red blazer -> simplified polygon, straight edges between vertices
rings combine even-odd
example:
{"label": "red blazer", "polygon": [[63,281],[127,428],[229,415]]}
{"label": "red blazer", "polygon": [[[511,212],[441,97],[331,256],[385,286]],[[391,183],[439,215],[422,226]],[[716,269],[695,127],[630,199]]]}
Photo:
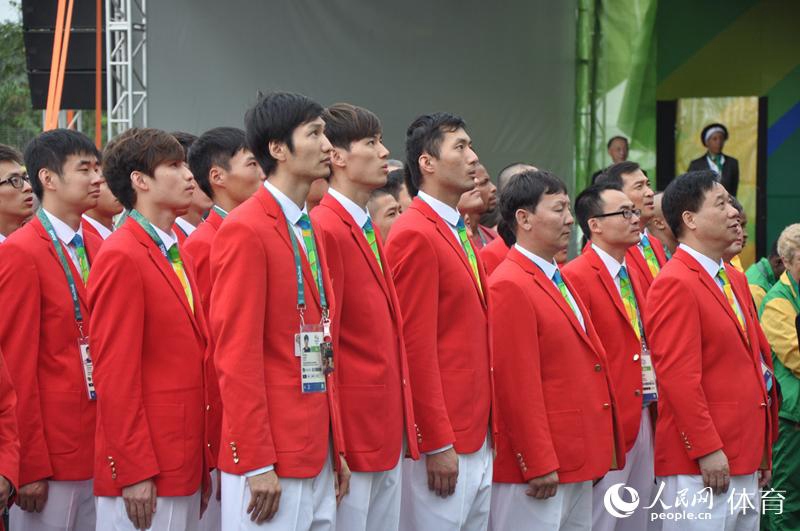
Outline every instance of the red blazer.
{"label": "red blazer", "polygon": [[[205,319],[208,323],[211,293],[210,251],[213,239],[223,220],[219,214],[212,209],[210,214],[186,240],[182,248],[183,253],[190,256],[195,267],[197,283]],[[209,354],[206,360],[206,366],[207,416],[209,444],[213,460],[211,464],[215,467],[220,445],[222,415],[222,404],[219,391],[219,385],[213,357],[213,349],[208,349]]]}
{"label": "red blazer", "polygon": [[[300,359],[294,355],[294,336],[300,330],[294,257],[286,219],[278,203],[266,188],[262,187],[255,194],[229,214],[216,235],[211,253],[212,290],[210,318],[215,346],[215,360],[223,406],[222,439],[217,467],[228,473],[240,475],[273,464],[279,477],[308,478],[318,475],[328,455],[332,428],[335,457],[344,451],[334,378],[328,376],[328,393],[302,393]],[[320,298],[308,263],[300,246],[306,296],[305,323],[318,324],[321,318]],[[335,310],[324,247],[318,244],[318,258],[322,266],[323,280],[329,305]]]}
{"label": "red blazer", "polygon": [[648,332],[659,389],[658,416],[655,439],[655,472],[657,476],[700,473],[697,459],[722,448],[729,460],[730,474],[735,475],[748,474],[771,466],[771,445],[777,398],[773,390],[772,410],[768,409],[768,397],[762,376],[756,320],[747,302],[750,296],[739,282],[732,283],[734,292],[744,311],[747,325],[747,335],[741,330],[734,312],[721,290],[697,261],[686,250],[678,249],[651,286],[645,306],[645,328]]}
{"label": "red blazer", "polygon": [[370,472],[389,470],[396,465],[401,454],[404,433],[412,457],[419,458],[406,354],[402,338],[403,325],[396,293],[379,234],[376,229],[376,240],[383,269],[379,266],[362,230],[343,206],[331,194],[326,194],[311,215],[318,228],[324,248],[337,307],[333,325],[335,332],[334,351],[338,356],[335,373],[340,401],[345,444],[351,471]]}
{"label": "red blazer", "polygon": [[[629,270],[636,270],[643,283],[644,295],[647,296],[647,291],[652,283],[654,278],[650,271],[645,259],[637,245],[632,245],[626,253],[626,262],[629,266]],[[647,234],[650,242],[659,265],[663,268],[667,261],[663,246],[661,242],[651,234]]]}
{"label": "red blazer", "polygon": [[181,226],[175,222],[172,228],[174,232],[177,237],[179,248],[182,249],[184,244],[188,238],[188,236]]}
{"label": "red blazer", "polygon": [[5,477],[16,491],[19,487],[19,471],[20,443],[17,425],[16,409],[17,405],[17,397],[5,365],[2,352],[0,352],[0,476]]}
{"label": "red blazer", "polygon": [[521,483],[557,470],[560,484],[600,479],[609,469],[624,467],[625,446],[608,364],[600,341],[577,291],[567,278],[566,283],[584,317],[586,332],[559,291],[537,266],[514,247],[490,279],[492,305],[491,320],[493,329],[504,331],[493,336],[494,350],[497,354],[496,364],[497,392],[500,432],[497,439],[497,456],[494,463],[494,482]]}
{"label": "red blazer", "polygon": [[150,478],[154,478],[159,496],[185,496],[195,493],[207,476],[204,363],[207,346],[207,330],[190,258],[184,254],[182,258],[195,301],[195,312],[190,307],[179,279],[154,242],[134,219],[130,218],[105,241],[90,275],[89,300],[94,315],[90,347],[94,358],[98,403],[94,490],[97,496],[120,496],[122,488]]}
{"label": "red blazer", "polygon": [[[630,451],[638,436],[642,411],[642,387],[641,344],[633,329],[619,293],[611,276],[601,258],[590,246],[582,254],[571,261],[562,269],[563,277],[571,282],[584,305],[606,353],[611,377],[618,403],[618,410],[625,436],[625,452]],[[629,269],[629,275],[641,312],[645,303],[644,289],[637,270]]]}
{"label": "red blazer", "polygon": [[81,218],[81,226],[84,233],[90,233],[94,235],[99,238],[102,243],[103,239],[98,230],[89,222],[85,219]]}
{"label": "red blazer", "polygon": [[502,238],[498,237],[482,248],[479,253],[484,265],[487,277],[490,276],[505,258],[508,252],[509,247],[507,246]]}
{"label": "red blazer", "polygon": [[396,287],[403,316],[403,331],[410,372],[415,415],[418,427],[417,441],[421,452],[429,452],[453,443],[457,453],[466,454],[479,450],[484,443],[490,423],[494,392],[490,327],[488,321],[488,286],[481,261],[477,263],[484,295],[479,290],[464,251],[454,237],[448,225],[421,199],[415,198],[409,208],[393,226],[387,242],[386,253]]}
{"label": "red blazer", "polygon": [[[19,486],[46,478],[69,481],[91,479],[93,472],[96,403],[88,398],[78,340],[79,336],[68,284],[57,254],[47,233],[38,218],[34,219],[16,231],[0,247],[0,299],[5,307],[13,310],[13,318],[0,320],[0,346],[18,397],[17,412],[20,443],[20,457]],[[64,246],[64,251],[76,282],[85,333],[91,337],[87,292]],[[85,233],[84,240],[89,262],[93,263],[101,243],[93,234]]]}

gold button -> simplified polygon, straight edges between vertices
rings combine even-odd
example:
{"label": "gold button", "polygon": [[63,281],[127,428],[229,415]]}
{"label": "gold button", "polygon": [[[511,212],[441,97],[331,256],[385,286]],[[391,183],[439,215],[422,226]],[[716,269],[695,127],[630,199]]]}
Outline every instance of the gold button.
{"label": "gold button", "polygon": [[207,443],[208,448],[211,448],[211,443],[209,443],[211,442]]}
{"label": "gold button", "polygon": [[762,407],[767,407],[767,404],[762,402],[760,405]]}
{"label": "gold button", "polygon": [[638,361],[640,359],[640,355],[638,353],[633,356],[633,361]]}
{"label": "gold button", "polygon": [[236,464],[238,464],[239,460],[239,458],[235,456],[234,455],[233,462]]}
{"label": "gold button", "polygon": [[641,395],[641,391],[637,389],[635,390],[634,391],[634,395],[638,397],[639,396]]}
{"label": "gold button", "polygon": [[206,407],[206,411],[210,411],[211,410],[211,406],[207,404]]}
{"label": "gold button", "polygon": [[601,365],[599,363],[594,366],[594,370],[597,372],[600,372],[602,369]]}
{"label": "gold button", "polygon": [[602,407],[604,408],[602,409],[608,409],[610,408],[610,404],[608,403],[604,403]]}
{"label": "gold button", "polygon": [[112,473],[112,478],[114,481],[117,477],[116,473]]}

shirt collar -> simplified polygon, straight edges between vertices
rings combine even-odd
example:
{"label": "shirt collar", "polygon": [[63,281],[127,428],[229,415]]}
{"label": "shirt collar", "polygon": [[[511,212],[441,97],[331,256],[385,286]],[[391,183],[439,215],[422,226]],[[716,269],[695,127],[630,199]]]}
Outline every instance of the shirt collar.
{"label": "shirt collar", "polygon": [[679,243],[679,248],[684,250],[692,256],[703,268],[711,277],[716,283],[716,277],[720,269],[723,268],[723,261],[715,262],[715,261],[683,243]]}
{"label": "shirt collar", "polygon": [[302,209],[301,209],[287,196],[271,183],[268,180],[264,181],[264,185],[273,196],[279,204],[284,215],[291,224],[295,225],[303,214],[307,214],[307,209],[305,203]]}
{"label": "shirt collar", "polygon": [[151,222],[151,225],[162,242],[167,250],[177,243],[177,237],[174,232],[175,231],[170,230],[170,234],[165,232],[153,224]]}
{"label": "shirt collar", "polygon": [[418,193],[418,197],[430,206],[438,216],[443,219],[454,228],[457,226],[460,218],[461,217],[457,210],[421,190]]}
{"label": "shirt collar", "polygon": [[329,188],[328,193],[341,204],[359,226],[359,227],[363,228],[366,222],[369,218],[368,212],[342,193],[333,188]]}
{"label": "shirt collar", "polygon": [[0,234],[0,243],[4,242],[6,238],[6,236],[2,234]]}
{"label": "shirt collar", "polygon": [[42,210],[50,222],[58,238],[66,245],[70,245],[75,235],[78,234],[83,240],[83,233],[80,224],[77,231],[75,231],[64,222],[47,211],[46,209],[42,208]]}
{"label": "shirt collar", "polygon": [[515,248],[542,270],[551,281],[558,267],[555,261],[549,262],[524,248],[517,243],[516,242]]}
{"label": "shirt collar", "polygon": [[191,223],[180,217],[176,217],[175,223],[183,230],[187,237],[195,231],[197,227],[191,224]]}
{"label": "shirt collar", "polygon": [[110,230],[101,223],[93,218],[85,214],[81,217],[98,231],[103,240],[107,239],[113,232]]}
{"label": "shirt collar", "polygon": [[619,262],[609,254],[598,246],[592,243],[591,246],[601,259],[612,278],[615,279],[618,275],[621,267],[625,266],[625,260],[623,259],[622,263]]}

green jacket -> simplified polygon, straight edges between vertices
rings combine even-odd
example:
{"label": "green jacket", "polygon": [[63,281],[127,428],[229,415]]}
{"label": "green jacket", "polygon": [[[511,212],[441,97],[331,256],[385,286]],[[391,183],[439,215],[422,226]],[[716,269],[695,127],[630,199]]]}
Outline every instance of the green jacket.
{"label": "green jacket", "polygon": [[760,307],[759,314],[762,328],[771,346],[775,375],[781,387],[783,400],[778,416],[800,424],[800,351],[795,323],[796,316],[800,311],[800,300],[797,283],[785,271],[779,280],[767,293]]}
{"label": "green jacket", "polygon": [[750,266],[745,273],[750,287],[750,290],[757,308],[760,308],[763,299],[766,294],[777,281],[774,275],[774,272],[767,258],[763,258]]}

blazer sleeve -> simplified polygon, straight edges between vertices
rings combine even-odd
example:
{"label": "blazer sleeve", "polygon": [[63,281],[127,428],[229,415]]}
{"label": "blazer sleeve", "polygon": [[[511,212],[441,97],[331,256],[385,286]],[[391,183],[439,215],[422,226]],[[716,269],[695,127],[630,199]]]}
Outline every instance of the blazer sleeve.
{"label": "blazer sleeve", "polygon": [[645,329],[649,331],[650,347],[659,389],[659,399],[669,404],[679,431],[692,441],[691,449],[686,452],[691,459],[697,459],[723,448],[723,443],[714,425],[702,384],[702,318],[698,302],[692,294],[679,279],[666,277],[652,285],[647,296],[645,316]]}
{"label": "blazer sleeve", "polygon": [[211,253],[211,275],[212,281],[210,323],[215,350],[214,357],[224,411],[221,447],[227,446],[226,441],[235,442],[239,457],[235,474],[243,474],[277,463],[277,455],[272,434],[265,382],[265,355],[262,342],[267,318],[265,302],[270,295],[267,290],[268,258],[263,244],[252,228],[241,221],[223,223],[215,238]]}
{"label": "blazer sleeve", "polygon": [[18,434],[16,412],[17,398],[4,362],[2,353],[0,351],[0,475],[6,478],[16,490],[19,485],[19,463],[20,443]]}
{"label": "blazer sleeve", "polygon": [[508,281],[499,281],[490,285],[491,304],[490,317],[493,328],[504,332],[493,335],[493,342],[497,400],[500,420],[513,452],[522,455],[528,469],[522,471],[525,481],[550,473],[558,469],[559,465],[550,432],[542,385],[541,356],[538,339],[539,335],[535,309],[519,285]]}
{"label": "blazer sleeve", "polygon": [[48,478],[54,473],[45,436],[42,416],[40,386],[38,378],[38,363],[41,328],[41,287],[34,259],[25,251],[12,243],[5,243],[0,248],[0,296],[5,307],[14,309],[14,319],[0,319],[0,347],[4,355],[8,372],[20,399],[17,406],[17,416],[20,444],[20,456],[19,485],[23,486],[32,482]]}
{"label": "blazer sleeve", "polygon": [[409,369],[415,416],[423,441],[419,446],[421,452],[430,452],[455,443],[455,434],[446,408],[438,358],[437,321],[439,313],[439,268],[437,256],[432,244],[425,235],[412,231],[404,231],[391,236],[387,244],[387,258],[391,268],[404,322],[404,338]]}
{"label": "blazer sleeve", "polygon": [[115,461],[117,476],[114,483],[119,489],[157,476],[160,471],[156,457],[143,398],[142,379],[142,365],[145,306],[142,277],[137,265],[128,255],[117,251],[103,253],[93,268],[88,287],[91,313],[103,317],[91,321],[90,348],[95,368],[94,377],[98,398],[98,423],[105,437],[107,454]]}

